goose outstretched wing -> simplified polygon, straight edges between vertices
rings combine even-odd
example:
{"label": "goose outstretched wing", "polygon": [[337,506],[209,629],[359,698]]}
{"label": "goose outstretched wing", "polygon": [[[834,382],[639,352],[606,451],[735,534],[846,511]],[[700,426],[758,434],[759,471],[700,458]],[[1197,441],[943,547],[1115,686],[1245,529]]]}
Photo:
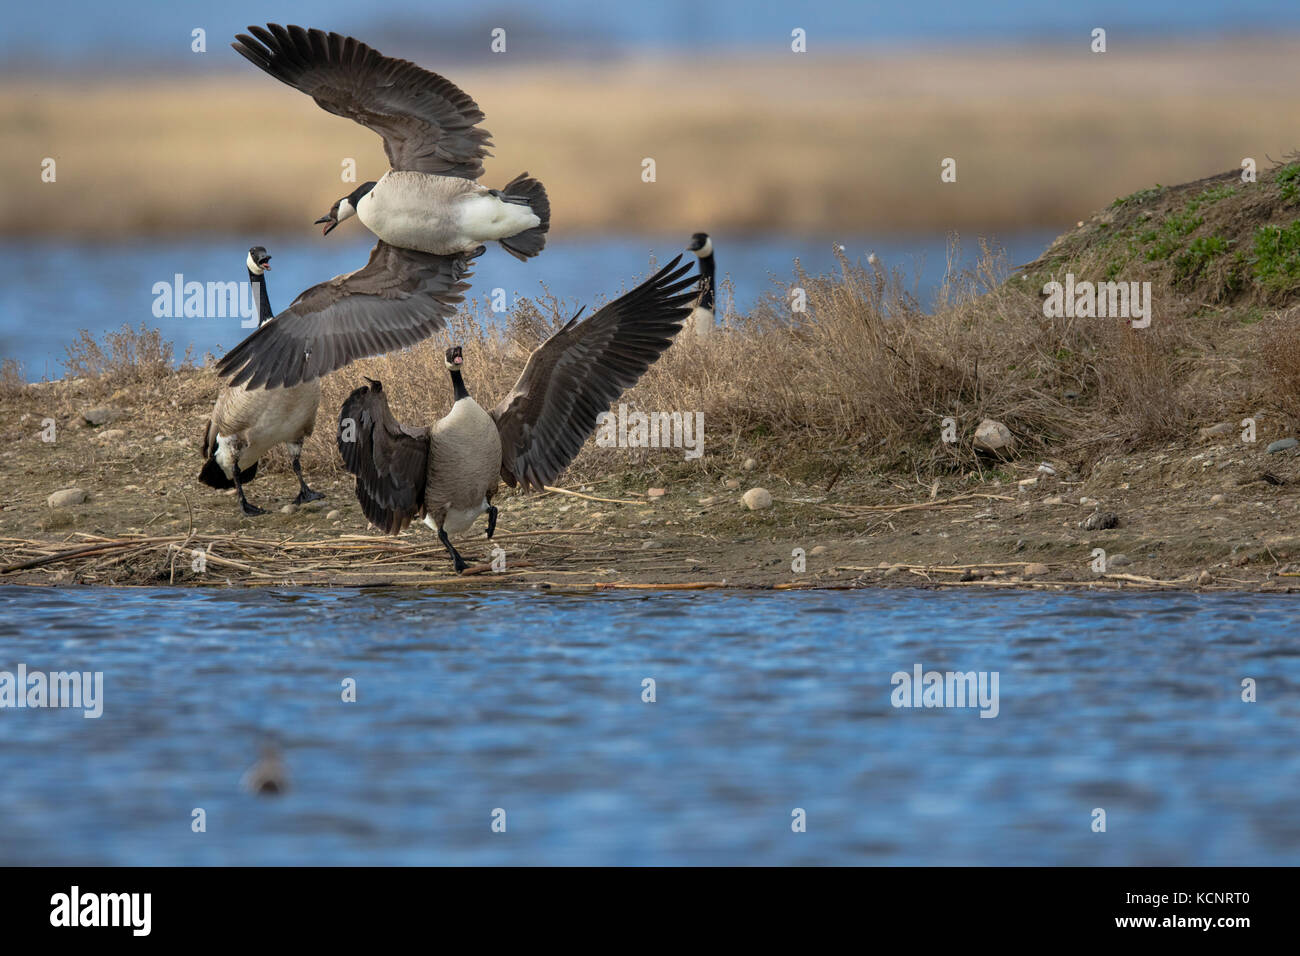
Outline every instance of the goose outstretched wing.
{"label": "goose outstretched wing", "polygon": [[682,277],[691,269],[678,256],[646,282],[580,322],[577,316],[534,351],[510,394],[491,412],[498,425],[502,444],[502,478],[507,484],[537,490],[555,481],[597,426],[597,416],[637,380],[668,346],[691,312],[698,276]]}
{"label": "goose outstretched wing", "polygon": [[216,370],[234,385],[245,384],[250,388],[289,387],[334,371],[357,359],[412,345],[440,330],[462,300],[473,255],[442,256],[395,247],[379,241],[365,267],[308,288],[288,308],[248,336],[221,359]]}
{"label": "goose outstretched wing", "polygon": [[483,160],[491,143],[489,132],[477,126],[485,117],[473,99],[449,80],[405,60],[387,57],[352,37],[291,25],[249,26],[251,36],[239,33],[231,47],[263,71],[312,97],[321,108],[351,119],[381,135],[391,168],[460,177],[475,180],[483,174]]}

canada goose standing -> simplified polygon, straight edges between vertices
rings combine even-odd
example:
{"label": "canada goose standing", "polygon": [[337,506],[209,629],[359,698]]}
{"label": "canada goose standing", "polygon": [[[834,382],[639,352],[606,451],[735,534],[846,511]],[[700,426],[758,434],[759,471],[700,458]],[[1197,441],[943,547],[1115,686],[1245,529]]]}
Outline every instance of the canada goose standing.
{"label": "canada goose standing", "polygon": [[[269,449],[282,442],[287,443],[300,488],[295,504],[321,499],[324,495],[309,488],[302,475],[300,460],[302,441],[313,432],[320,396],[320,379],[313,379],[289,388],[266,389],[227,385],[220,393],[205,429],[203,444],[204,465],[199,476],[203,483],[218,489],[236,488],[241,509],[245,515],[255,516],[266,512],[247,500],[243,485],[256,477],[258,461]],[[250,283],[257,293],[259,327],[272,321],[272,312],[264,279],[271,257],[261,245],[249,249],[247,264]]]}
{"label": "canada goose standing", "polygon": [[378,238],[398,247],[442,255],[473,252],[482,242],[495,240],[521,261],[541,253],[549,225],[549,204],[542,184],[522,174],[498,191],[477,184],[492,135],[477,125],[485,118],[475,101],[449,80],[405,60],[386,57],[357,39],[293,25],[249,26],[250,35],[238,34],[232,48],[269,75],[311,96],[322,109],[355,121],[381,135],[391,168],[378,182],[367,182],[339,201],[317,223],[326,223],[325,234],[354,213]]}
{"label": "canada goose standing", "polygon": [[664,351],[689,315],[696,277],[682,278],[689,269],[679,256],[644,283],[579,323],[581,312],[532,352],[511,393],[489,412],[471,398],[463,380],[464,355],[459,345],[448,349],[445,356],[455,398],[451,411],[429,429],[400,425],[393,416],[380,381],[354,389],[340,410],[338,445],[347,468],[356,478],[356,494],[366,517],[380,530],[395,535],[419,516],[436,532],[459,573],[467,565],[447,536],[467,530],[481,513],[488,512],[487,538],[495,532],[497,509],[492,503],[500,480],[526,490],[541,490],[557,478],[596,428],[598,415],[634,383]]}
{"label": "canada goose standing", "polygon": [[701,277],[699,299],[692,312],[690,324],[694,329],[698,338],[707,338],[715,328],[714,302],[715,266],[712,239],[707,233],[699,232],[694,234],[687,248],[698,256]]}

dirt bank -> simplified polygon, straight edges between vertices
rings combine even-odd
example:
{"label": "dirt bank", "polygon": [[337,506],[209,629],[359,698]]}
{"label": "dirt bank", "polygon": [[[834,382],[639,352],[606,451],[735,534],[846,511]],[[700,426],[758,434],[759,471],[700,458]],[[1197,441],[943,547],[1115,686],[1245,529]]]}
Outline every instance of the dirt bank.
{"label": "dirt bank", "polygon": [[[1289,590],[1300,587],[1300,531],[1293,520],[1300,502],[1300,464],[1293,450],[1269,455],[1263,441],[1244,443],[1235,427],[1230,433],[1100,460],[1086,478],[1058,460],[1050,477],[1033,464],[1005,464],[982,475],[924,481],[864,473],[850,466],[837,477],[807,482],[759,461],[747,472],[745,450],[714,456],[703,468],[690,468],[673,449],[658,451],[652,465],[570,488],[605,501],[560,494],[503,496],[497,536],[507,571],[456,576],[433,535],[421,526],[393,539],[368,532],[346,476],[314,459],[306,461],[307,475],[327,500],[282,513],[297,487],[282,459],[250,486],[250,497],[273,512],[257,519],[241,516],[232,497],[198,484],[198,436],[218,382],[210,372],[177,373],[148,388],[147,402],[95,428],[81,418],[91,408],[126,404],[127,393],[103,398],[90,383],[43,383],[0,401],[4,430],[0,464],[5,493],[0,519],[0,565],[35,565],[3,575],[0,581],[39,584],[262,586],[327,584],[489,586],[725,585],[746,587],[985,586]],[[481,524],[458,544],[472,562],[492,559]],[[766,487],[775,499],[770,509],[750,512],[739,503],[744,490]],[[72,486],[89,493],[87,502],[53,508],[47,496]],[[1118,527],[1086,531],[1078,525],[1097,511],[1116,515]],[[1109,571],[1096,572],[1094,549],[1106,550]],[[55,441],[41,441],[42,421],[56,422]],[[795,549],[803,549],[806,570],[798,571]],[[651,486],[667,490],[663,497],[647,497]],[[81,555],[56,559],[73,548]]]}
{"label": "dirt bank", "polygon": [[[1300,162],[1289,162],[1244,183],[1237,170],[1174,187],[1151,187],[1113,201],[1056,242],[1041,260],[1013,275],[992,255],[971,275],[954,277],[932,313],[919,313],[900,275],[842,259],[834,275],[792,277],[807,309],[795,312],[781,290],[746,315],[727,314],[708,340],[681,337],[620,401],[635,409],[701,414],[708,437],[701,456],[688,461],[681,448],[584,448],[562,478],[565,490],[538,496],[502,495],[496,556],[479,531],[459,544],[478,572],[457,578],[432,535],[422,527],[394,540],[369,533],[334,445],[334,425],[342,398],[365,376],[382,380],[400,420],[425,424],[443,415],[451,401],[441,349],[463,344],[471,391],[486,405],[507,393],[532,348],[569,318],[543,303],[522,303],[502,325],[457,315],[450,330],[401,353],[359,362],[323,380],[319,423],[303,454],[307,474],[327,501],[280,512],[297,490],[282,453],[272,457],[249,492],[271,515],[245,519],[232,498],[197,483],[199,440],[220,383],[209,369],[175,369],[156,336],[124,332],[100,347],[84,338],[69,351],[70,378],[25,386],[11,365],[0,368],[0,563],[9,582],[122,584],[540,584],[552,586],[926,586],[1288,589],[1300,581],[1300,441]],[[1076,281],[1150,285],[1148,327],[1121,317],[1052,314],[1046,288]],[[740,505],[749,488],[767,489],[773,504],[756,512]],[[1005,436],[1006,446],[992,454],[977,439],[988,427]]]}

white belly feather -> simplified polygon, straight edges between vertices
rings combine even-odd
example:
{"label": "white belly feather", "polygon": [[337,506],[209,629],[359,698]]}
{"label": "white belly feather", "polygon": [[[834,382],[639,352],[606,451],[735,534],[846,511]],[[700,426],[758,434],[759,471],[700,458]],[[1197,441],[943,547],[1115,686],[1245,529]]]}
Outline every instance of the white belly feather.
{"label": "white belly feather", "polygon": [[541,220],[526,206],[504,202],[490,193],[467,197],[457,204],[457,227],[460,234],[467,242],[475,244],[510,237],[541,224]]}
{"label": "white belly feather", "polygon": [[479,185],[463,179],[406,171],[390,171],[358,202],[357,215],[374,234],[390,245],[442,255],[473,252],[482,243],[510,237],[541,224],[527,206],[504,202]]}
{"label": "white belly feather", "polygon": [[[449,508],[446,517],[443,528],[449,536],[459,534],[470,528],[478,517],[488,509],[488,503],[485,497],[479,505],[469,508]],[[425,516],[424,522],[431,530],[438,531],[437,527],[431,516]]]}

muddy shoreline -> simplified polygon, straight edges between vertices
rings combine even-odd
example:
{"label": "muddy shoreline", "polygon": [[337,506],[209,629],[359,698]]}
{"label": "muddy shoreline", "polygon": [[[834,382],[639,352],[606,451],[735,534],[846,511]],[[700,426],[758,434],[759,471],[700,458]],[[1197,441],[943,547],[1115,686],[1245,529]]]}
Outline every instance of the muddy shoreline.
{"label": "muddy shoreline", "polygon": [[[556,589],[850,588],[869,587],[1246,591],[1300,591],[1300,531],[1290,531],[1300,483],[1296,449],[1268,455],[1264,442],[1245,444],[1234,431],[1098,461],[1087,476],[1074,475],[1065,461],[1052,463],[1053,476],[1025,463],[1003,463],[982,474],[922,481],[878,472],[848,455],[834,480],[800,480],[783,469],[765,467],[761,451],[745,470],[748,452],[711,453],[698,468],[687,468],[670,449],[617,475],[561,482],[568,492],[526,496],[504,490],[496,540],[487,542],[483,521],[456,543],[474,567],[458,576],[433,535],[420,525],[393,539],[368,531],[348,478],[333,462],[305,461],[310,481],[328,497],[301,508],[286,505],[297,486],[284,461],[274,457],[249,496],[272,512],[259,518],[243,518],[232,496],[199,485],[197,446],[205,400],[217,383],[210,372],[195,370],[157,387],[148,405],[120,409],[121,417],[93,427],[75,410],[88,403],[73,383],[44,383],[0,402],[0,420],[7,422],[0,465],[5,491],[0,533],[0,584],[231,587],[534,587]],[[774,498],[771,508],[749,511],[740,498],[751,487],[765,487]],[[87,493],[80,503],[51,507],[49,495],[74,487]],[[1115,528],[1083,528],[1094,513],[1115,515]],[[42,440],[52,418],[56,440]]]}

